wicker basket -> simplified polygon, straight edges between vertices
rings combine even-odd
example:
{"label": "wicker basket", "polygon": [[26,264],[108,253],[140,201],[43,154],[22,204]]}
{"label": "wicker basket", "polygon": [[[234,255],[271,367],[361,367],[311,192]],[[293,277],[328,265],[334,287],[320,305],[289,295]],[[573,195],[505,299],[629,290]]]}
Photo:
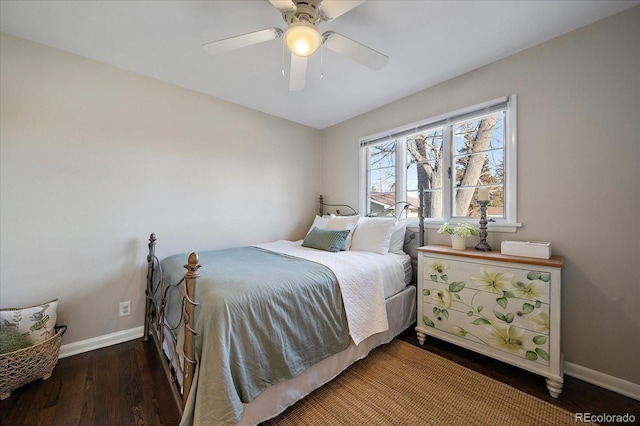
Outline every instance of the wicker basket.
{"label": "wicker basket", "polygon": [[50,378],[57,363],[61,344],[62,336],[68,327],[65,326],[56,327],[56,334],[48,339],[44,341],[29,347],[0,355],[0,401],[8,398],[13,390],[40,378],[44,380]]}

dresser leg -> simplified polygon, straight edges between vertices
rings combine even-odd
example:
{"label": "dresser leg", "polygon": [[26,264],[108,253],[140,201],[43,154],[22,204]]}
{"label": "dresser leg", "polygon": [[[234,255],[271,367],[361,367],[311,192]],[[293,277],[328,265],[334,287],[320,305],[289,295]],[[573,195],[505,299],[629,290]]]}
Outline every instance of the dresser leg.
{"label": "dresser leg", "polygon": [[417,332],[417,338],[420,345],[424,345],[426,337],[426,334],[420,331],[416,330]]}
{"label": "dresser leg", "polygon": [[547,378],[546,381],[548,390],[550,394],[553,398],[558,398],[559,396],[562,391],[563,386],[563,382],[555,379]]}

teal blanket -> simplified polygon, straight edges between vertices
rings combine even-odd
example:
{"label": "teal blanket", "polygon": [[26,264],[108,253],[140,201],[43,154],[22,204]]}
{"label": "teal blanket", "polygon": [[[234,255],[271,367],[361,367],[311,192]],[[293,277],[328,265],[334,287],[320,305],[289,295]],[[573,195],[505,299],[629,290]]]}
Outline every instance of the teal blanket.
{"label": "teal blanket", "polygon": [[[350,341],[349,332],[339,286],[336,277],[330,269],[317,263],[255,247],[244,247],[199,253],[200,269],[196,292],[200,304],[196,309],[196,356],[198,363],[189,400],[183,415],[182,424],[235,424],[241,416],[243,403],[250,402],[270,385],[292,378],[310,366],[346,348]],[[184,274],[187,255],[173,255],[162,262],[166,283],[180,282]],[[180,300],[175,300],[165,313],[174,324],[180,309]]]}

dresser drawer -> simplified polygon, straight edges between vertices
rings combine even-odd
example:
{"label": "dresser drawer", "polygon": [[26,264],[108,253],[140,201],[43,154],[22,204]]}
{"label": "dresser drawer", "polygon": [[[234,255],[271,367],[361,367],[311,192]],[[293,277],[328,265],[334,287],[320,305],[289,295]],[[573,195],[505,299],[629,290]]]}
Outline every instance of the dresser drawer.
{"label": "dresser drawer", "polygon": [[460,312],[465,318],[465,323],[477,321],[476,325],[482,325],[483,320],[517,326],[522,329],[529,330],[538,334],[548,335],[550,324],[550,308],[548,303],[528,301],[516,298],[510,298],[471,288],[458,291],[450,291],[451,286],[441,283],[425,282],[422,288],[422,302],[442,310]]}
{"label": "dresser drawer", "polygon": [[485,264],[461,261],[455,261],[455,268],[451,268],[451,261],[425,256],[423,263],[423,279],[435,282],[443,282],[450,283],[459,282],[464,283],[464,287],[485,291],[502,296],[506,293],[509,298],[515,297],[520,299],[545,303],[549,303],[551,277],[549,272],[512,267],[497,267]]}
{"label": "dresser drawer", "polygon": [[[479,304],[480,314],[475,309],[464,313],[456,309],[456,302],[452,302],[452,307],[448,308],[441,305],[423,301],[421,321],[423,325],[449,334],[454,338],[462,338],[474,343],[486,346],[502,352],[504,356],[524,360],[533,361],[543,365],[549,365],[549,339],[548,308],[540,311],[534,316],[527,316],[530,322],[518,320],[508,321],[515,316],[510,313],[504,315],[489,308],[485,312]],[[539,331],[529,328],[524,328],[523,324],[528,326],[536,321],[540,322]],[[502,315],[507,318],[500,319],[497,315]]]}

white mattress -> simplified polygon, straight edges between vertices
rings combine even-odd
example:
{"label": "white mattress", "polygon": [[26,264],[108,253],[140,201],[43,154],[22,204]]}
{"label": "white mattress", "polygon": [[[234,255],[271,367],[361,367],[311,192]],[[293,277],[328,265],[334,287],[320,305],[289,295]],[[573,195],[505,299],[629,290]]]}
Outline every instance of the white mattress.
{"label": "white mattress", "polygon": [[400,257],[399,261],[403,264],[405,275],[405,285],[409,285],[412,281],[413,275],[412,258],[407,254],[403,254],[401,255],[395,255],[399,257]]}
{"label": "white mattress", "polygon": [[384,297],[386,299],[405,289],[404,288],[411,283],[413,271],[412,268],[411,257],[406,254],[400,254],[388,253],[384,256],[391,258],[395,258],[402,266],[404,274],[404,281],[400,282],[391,280],[387,280],[383,281]]}

